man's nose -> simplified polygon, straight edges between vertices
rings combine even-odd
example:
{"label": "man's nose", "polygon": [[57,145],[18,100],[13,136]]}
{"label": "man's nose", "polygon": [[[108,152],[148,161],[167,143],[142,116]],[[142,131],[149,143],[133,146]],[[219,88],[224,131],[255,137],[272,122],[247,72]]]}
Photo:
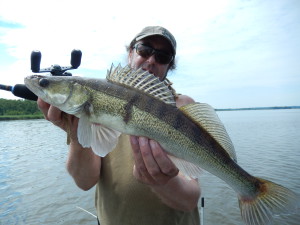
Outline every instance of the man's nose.
{"label": "man's nose", "polygon": [[148,56],[147,62],[151,64],[154,64],[156,62],[154,53],[153,56],[152,54],[149,58]]}

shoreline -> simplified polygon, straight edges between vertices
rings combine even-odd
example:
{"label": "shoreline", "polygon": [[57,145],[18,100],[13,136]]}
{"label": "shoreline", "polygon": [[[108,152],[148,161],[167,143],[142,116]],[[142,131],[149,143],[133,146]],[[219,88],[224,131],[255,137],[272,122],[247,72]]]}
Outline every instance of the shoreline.
{"label": "shoreline", "polygon": [[219,109],[215,109],[215,111],[233,111],[250,110],[269,110],[286,109],[300,109],[300,106],[275,106],[273,107],[256,107],[240,108],[229,108]]}
{"label": "shoreline", "polygon": [[[288,109],[300,109],[300,106],[276,106],[274,107],[258,107],[240,108],[229,108],[219,109],[215,109],[215,111],[230,111],[255,110],[269,110]],[[15,120],[19,120],[38,119],[44,119],[44,117],[42,114],[39,114],[35,115],[1,115],[0,117],[0,121]]]}
{"label": "shoreline", "polygon": [[0,117],[0,121],[15,120],[22,120],[37,119],[44,119],[44,116],[42,115],[1,115]]}

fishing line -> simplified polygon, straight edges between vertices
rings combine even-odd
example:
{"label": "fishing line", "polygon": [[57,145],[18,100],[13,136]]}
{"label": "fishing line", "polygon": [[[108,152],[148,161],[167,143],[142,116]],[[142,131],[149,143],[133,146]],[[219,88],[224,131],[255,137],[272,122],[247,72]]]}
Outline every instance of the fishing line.
{"label": "fishing line", "polygon": [[87,213],[96,218],[97,218],[97,216],[90,212],[78,206],[75,207]]}

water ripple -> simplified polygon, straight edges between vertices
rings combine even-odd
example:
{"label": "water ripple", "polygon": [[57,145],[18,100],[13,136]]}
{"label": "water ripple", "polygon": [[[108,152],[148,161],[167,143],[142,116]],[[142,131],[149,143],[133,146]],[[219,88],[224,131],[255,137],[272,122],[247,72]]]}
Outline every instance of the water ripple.
{"label": "water ripple", "polygon": [[[94,203],[94,189],[84,192],[78,189],[66,171],[65,164],[68,150],[65,133],[45,120],[30,120],[26,121],[0,121],[0,224],[11,224],[20,225],[24,224],[37,225],[41,224],[48,225],[58,224],[62,225],[81,224],[96,224],[95,218],[77,209],[76,205],[82,207],[95,214]],[[267,178],[300,193],[300,181],[299,177],[300,165],[300,110],[268,110],[264,111],[246,111],[218,112],[219,116],[223,122],[235,146],[239,164],[253,175]],[[204,217],[205,225],[242,225],[236,194],[226,183],[208,173],[204,173],[200,180],[205,201]],[[277,218],[275,225],[283,224],[296,225],[300,220],[299,213]]]}

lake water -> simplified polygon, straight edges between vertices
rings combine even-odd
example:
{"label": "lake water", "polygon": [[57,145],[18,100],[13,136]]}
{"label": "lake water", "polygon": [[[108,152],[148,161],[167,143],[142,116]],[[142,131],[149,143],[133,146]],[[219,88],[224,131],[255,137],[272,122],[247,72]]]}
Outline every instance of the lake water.
{"label": "lake water", "polygon": [[[76,187],[72,179],[64,168],[68,150],[65,133],[45,120],[24,120],[22,121],[0,121],[0,225],[19,225],[23,224],[38,225],[42,224],[47,225],[58,224],[62,225],[85,224],[97,224],[94,217],[80,209],[80,207],[94,214],[94,188],[89,191],[85,192]],[[256,111],[231,111],[217,112],[223,122],[234,144],[239,164],[250,173],[256,176],[269,179],[283,185],[300,194],[300,110],[260,110]],[[201,180],[202,194],[205,199],[204,220],[204,225],[242,225],[236,194],[221,180],[207,173],[203,173]],[[277,218],[276,224],[296,225],[300,223],[300,211],[295,214]]]}

